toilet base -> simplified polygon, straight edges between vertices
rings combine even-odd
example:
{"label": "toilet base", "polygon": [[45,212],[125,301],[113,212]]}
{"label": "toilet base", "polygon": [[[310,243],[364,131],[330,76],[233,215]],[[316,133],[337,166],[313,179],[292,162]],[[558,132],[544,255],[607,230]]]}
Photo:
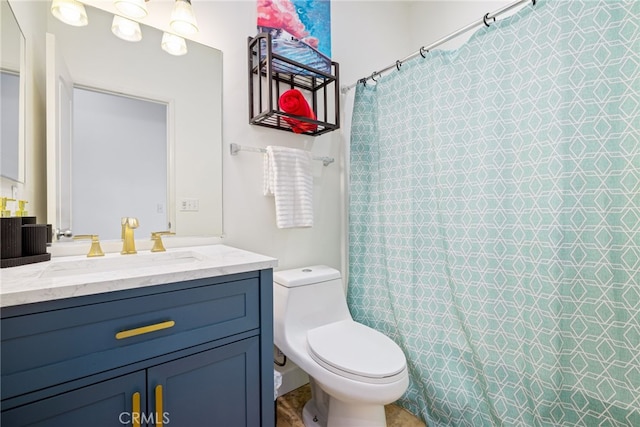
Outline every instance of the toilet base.
{"label": "toilet base", "polygon": [[310,384],[312,393],[312,397],[305,405],[303,409],[303,422],[306,427],[386,427],[386,417],[383,405],[360,404],[352,402],[348,403],[342,401],[328,394],[320,388],[318,384],[314,379],[310,377]]}
{"label": "toilet base", "polygon": [[316,408],[314,399],[309,400],[304,406],[302,414],[303,422],[305,427],[387,427],[386,418],[383,406],[375,405],[360,405],[346,404],[335,399],[331,398],[330,401],[331,408],[329,412],[329,421],[325,420]]}
{"label": "toilet base", "polygon": [[307,402],[303,408],[303,422],[306,427],[327,427],[327,416],[329,408],[329,402],[330,398],[329,395],[322,390],[317,382],[313,377],[309,377],[309,383],[311,390],[311,399]]}
{"label": "toilet base", "polygon": [[312,398],[304,405],[302,414],[303,422],[305,427],[327,427],[327,421],[318,410],[315,404],[315,400]]}
{"label": "toilet base", "polygon": [[384,406],[380,405],[373,405],[346,403],[332,397],[330,399],[327,427],[387,427]]}

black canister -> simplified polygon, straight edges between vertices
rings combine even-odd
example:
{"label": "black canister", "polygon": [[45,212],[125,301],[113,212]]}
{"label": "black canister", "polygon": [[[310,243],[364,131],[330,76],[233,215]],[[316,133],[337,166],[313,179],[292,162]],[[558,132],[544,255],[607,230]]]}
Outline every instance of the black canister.
{"label": "black canister", "polygon": [[27,256],[38,255],[46,253],[47,243],[47,224],[22,224],[22,256]]}
{"label": "black canister", "polygon": [[37,222],[37,220],[35,216],[24,216],[19,218],[22,218],[22,225],[32,224],[36,224]]}
{"label": "black canister", "polygon": [[47,230],[47,243],[48,245],[52,244],[53,235],[52,224],[46,224]]}
{"label": "black canister", "polygon": [[22,256],[22,217],[0,217],[0,258],[5,259],[16,258]]}

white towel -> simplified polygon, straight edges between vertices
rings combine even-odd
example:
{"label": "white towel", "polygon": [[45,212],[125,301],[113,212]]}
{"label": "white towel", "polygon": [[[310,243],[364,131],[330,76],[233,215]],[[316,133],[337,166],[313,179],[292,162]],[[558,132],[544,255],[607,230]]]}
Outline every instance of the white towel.
{"label": "white towel", "polygon": [[276,218],[277,228],[308,227],[313,226],[313,191],[312,156],[310,152],[303,150],[278,146],[268,146],[264,158],[264,195],[273,195],[275,199]]}

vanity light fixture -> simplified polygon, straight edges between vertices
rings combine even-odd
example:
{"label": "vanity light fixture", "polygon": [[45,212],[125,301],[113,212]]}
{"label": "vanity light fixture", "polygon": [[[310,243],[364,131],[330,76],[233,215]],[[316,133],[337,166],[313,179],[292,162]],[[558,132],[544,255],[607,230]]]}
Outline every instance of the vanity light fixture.
{"label": "vanity light fixture", "polygon": [[139,23],[117,15],[114,15],[111,28],[113,34],[122,39],[126,41],[135,42],[140,41],[142,37],[141,29]]}
{"label": "vanity light fixture", "polygon": [[179,56],[187,54],[187,48],[185,39],[179,36],[170,33],[164,32],[162,38],[161,45],[162,49],[174,56]]}
{"label": "vanity light fixture", "polygon": [[179,34],[187,36],[197,33],[199,31],[192,8],[191,1],[189,0],[176,0],[171,14],[170,25],[173,30]]}
{"label": "vanity light fixture", "polygon": [[146,5],[146,0],[115,0],[114,3],[115,7],[123,14],[128,17],[132,18],[139,19],[146,17],[148,13]]}
{"label": "vanity light fixture", "polygon": [[83,4],[75,0],[52,0],[51,12],[56,18],[65,23],[74,26],[86,26],[88,23],[88,18]]}

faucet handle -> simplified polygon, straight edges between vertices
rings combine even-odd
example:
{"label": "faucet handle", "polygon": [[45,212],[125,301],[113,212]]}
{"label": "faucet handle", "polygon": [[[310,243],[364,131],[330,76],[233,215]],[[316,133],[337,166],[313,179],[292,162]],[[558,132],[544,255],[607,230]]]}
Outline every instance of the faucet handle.
{"label": "faucet handle", "polygon": [[154,243],[153,248],[152,246],[151,252],[162,252],[166,251],[166,250],[163,244],[161,236],[166,235],[175,235],[175,233],[174,232],[166,231],[157,231],[155,232],[151,232],[151,239]]}
{"label": "faucet handle", "polygon": [[98,235],[86,234],[88,235],[77,235],[73,237],[74,240],[78,240],[91,239],[92,243],[89,251],[86,257],[93,257],[104,256],[104,253],[101,248]]}
{"label": "faucet handle", "polygon": [[127,226],[130,228],[134,229],[138,227],[139,225],[139,220],[135,217],[122,217],[121,220],[121,224],[123,227]]}

